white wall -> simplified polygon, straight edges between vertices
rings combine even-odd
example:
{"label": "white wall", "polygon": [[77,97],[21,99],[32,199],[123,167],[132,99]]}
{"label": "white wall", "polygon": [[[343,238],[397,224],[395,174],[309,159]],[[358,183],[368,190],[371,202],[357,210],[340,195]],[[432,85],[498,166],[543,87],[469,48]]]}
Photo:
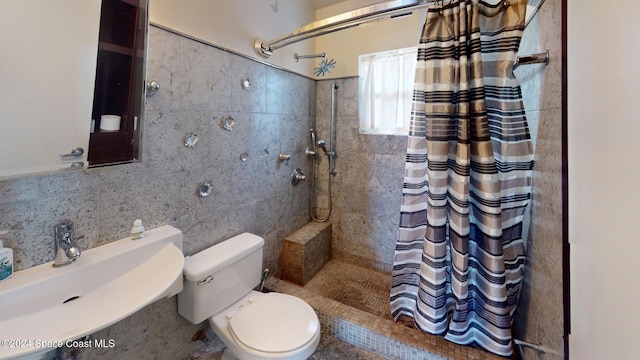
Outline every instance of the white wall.
{"label": "white wall", "polygon": [[637,60],[640,56],[640,2],[633,0],[619,0],[615,2],[568,0],[568,29],[569,181],[569,227],[571,247],[571,322],[570,351],[571,359],[640,359],[638,336],[640,332],[640,313],[637,309],[640,281],[637,265],[640,252],[639,215],[640,185],[640,116],[638,112],[640,75]]}
{"label": "white wall", "polygon": [[304,41],[279,49],[268,59],[262,59],[254,52],[254,39],[259,38],[269,41],[286,34],[314,20],[314,11],[309,1],[291,0],[228,0],[222,1],[200,0],[150,0],[150,21],[177,31],[254,58],[258,58],[270,63],[312,77],[313,64],[308,62],[294,62],[294,53],[308,54],[313,52],[313,41]]}
{"label": "white wall", "polygon": [[242,0],[226,1],[192,0],[183,1],[171,0],[150,0],[150,21],[157,24],[232,50],[311,77],[316,77],[313,70],[319,63],[321,59],[306,59],[295,62],[293,57],[295,53],[302,54],[310,54],[326,52],[329,59],[335,59],[337,63],[336,68],[322,78],[333,78],[358,75],[358,55],[380,51],[415,46],[418,42],[425,15],[424,10],[416,11],[413,15],[389,21],[378,22],[299,42],[276,50],[271,57],[266,60],[257,56],[254,50],[254,39],[259,38],[268,41],[289,33],[316,20],[324,19],[348,11],[380,2],[382,0],[348,0],[315,11],[309,1],[291,0],[277,0],[277,12],[271,7],[276,5],[276,0]]}
{"label": "white wall", "polygon": [[[426,14],[424,10],[414,11],[413,15],[364,25],[315,38],[315,53],[327,52],[327,58],[336,60],[336,68],[327,73],[323,78],[333,78],[358,75],[358,55],[387,50],[405,48],[417,45]],[[379,0],[347,0],[340,3],[316,10],[316,20],[323,19],[362,7],[381,2]],[[314,62],[314,66],[318,66],[319,60]]]}

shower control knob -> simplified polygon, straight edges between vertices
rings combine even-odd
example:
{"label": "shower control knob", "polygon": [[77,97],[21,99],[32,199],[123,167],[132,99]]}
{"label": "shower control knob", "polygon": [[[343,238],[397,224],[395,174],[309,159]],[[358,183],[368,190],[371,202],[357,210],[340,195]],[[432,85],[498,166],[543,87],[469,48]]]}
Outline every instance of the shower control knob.
{"label": "shower control knob", "polygon": [[301,169],[297,168],[293,171],[292,176],[292,181],[291,181],[294,186],[298,184],[302,181],[304,181],[306,180],[306,176]]}

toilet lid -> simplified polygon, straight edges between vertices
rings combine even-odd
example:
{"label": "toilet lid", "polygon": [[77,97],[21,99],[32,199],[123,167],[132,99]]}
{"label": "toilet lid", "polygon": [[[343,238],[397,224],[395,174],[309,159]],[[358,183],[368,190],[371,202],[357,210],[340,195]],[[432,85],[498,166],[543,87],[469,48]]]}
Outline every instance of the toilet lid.
{"label": "toilet lid", "polygon": [[284,352],[291,351],[304,345],[310,341],[318,330],[319,322],[314,310],[304,301],[296,297],[278,293],[268,293],[261,296],[251,304],[244,307],[229,320],[229,327],[238,340],[248,347],[261,352]]}

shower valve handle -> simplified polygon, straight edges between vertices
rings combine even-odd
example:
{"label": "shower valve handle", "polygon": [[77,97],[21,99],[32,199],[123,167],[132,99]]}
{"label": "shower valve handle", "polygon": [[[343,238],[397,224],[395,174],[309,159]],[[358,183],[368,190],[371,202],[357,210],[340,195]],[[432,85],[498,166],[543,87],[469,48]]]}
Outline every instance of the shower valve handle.
{"label": "shower valve handle", "polygon": [[294,186],[299,184],[301,182],[306,180],[306,176],[302,170],[298,168],[296,168],[293,172],[292,174],[292,178],[291,182]]}

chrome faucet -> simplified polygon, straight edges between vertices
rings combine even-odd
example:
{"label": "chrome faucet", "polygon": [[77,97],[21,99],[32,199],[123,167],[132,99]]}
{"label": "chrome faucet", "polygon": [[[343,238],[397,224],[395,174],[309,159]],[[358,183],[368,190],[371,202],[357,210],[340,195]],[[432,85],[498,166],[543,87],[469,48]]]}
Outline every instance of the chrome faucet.
{"label": "chrome faucet", "polygon": [[55,225],[54,229],[55,237],[55,257],[53,267],[60,267],[71,264],[79,258],[82,252],[79,247],[75,242],[73,236],[73,221],[65,220]]}

